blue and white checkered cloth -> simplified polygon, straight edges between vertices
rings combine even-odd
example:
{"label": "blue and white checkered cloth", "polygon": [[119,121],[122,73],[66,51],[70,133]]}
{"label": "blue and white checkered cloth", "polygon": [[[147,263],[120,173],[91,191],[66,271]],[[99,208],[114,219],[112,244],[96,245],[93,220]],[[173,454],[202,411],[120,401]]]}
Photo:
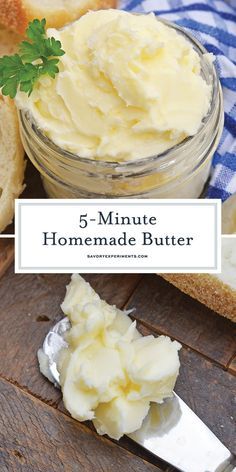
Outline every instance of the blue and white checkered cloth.
{"label": "blue and white checkered cloth", "polygon": [[232,194],[236,192],[236,0],[121,0],[120,7],[125,10],[147,13],[152,11],[162,17],[190,30],[193,35],[204,45],[207,50],[215,55],[216,59],[215,63],[223,90],[224,102],[225,120],[223,133],[217,150],[214,154],[211,179],[207,192],[207,198],[220,198],[224,201]]}

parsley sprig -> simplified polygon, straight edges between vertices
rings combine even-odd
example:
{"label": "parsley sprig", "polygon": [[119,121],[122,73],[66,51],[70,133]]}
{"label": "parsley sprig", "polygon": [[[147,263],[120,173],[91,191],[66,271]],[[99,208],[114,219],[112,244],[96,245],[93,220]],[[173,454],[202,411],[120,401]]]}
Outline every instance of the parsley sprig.
{"label": "parsley sprig", "polygon": [[29,95],[33,92],[34,85],[41,75],[48,75],[54,79],[59,70],[58,67],[59,57],[65,54],[61,47],[61,42],[52,37],[47,39],[45,28],[46,22],[45,18],[41,20],[35,19],[30,22],[26,31],[26,35],[29,41],[23,41],[19,47],[19,53],[11,56],[3,56],[0,60],[0,86],[3,95],[8,95],[13,99],[16,95],[18,88]]}

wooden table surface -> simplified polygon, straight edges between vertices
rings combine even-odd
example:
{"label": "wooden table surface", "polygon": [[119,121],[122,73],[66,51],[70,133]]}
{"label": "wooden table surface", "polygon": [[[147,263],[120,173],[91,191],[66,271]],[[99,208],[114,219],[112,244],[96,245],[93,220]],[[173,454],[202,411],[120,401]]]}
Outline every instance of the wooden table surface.
{"label": "wooden table surface", "polygon": [[[60,308],[65,292],[65,286],[69,281],[69,275],[35,275],[15,274],[12,263],[13,251],[12,241],[1,241],[0,252],[1,279],[0,286],[0,466],[0,472],[76,472],[80,471],[93,472],[153,472],[174,470],[127,438],[115,442],[106,437],[100,437],[94,431],[90,423],[80,423],[72,419],[63,406],[60,392],[41,375],[38,368],[36,353],[50,327],[56,323],[62,315]],[[138,327],[143,334],[166,334],[182,343],[180,373],[175,390],[232,452],[236,453],[234,413],[234,405],[236,381],[235,325],[182,293],[158,276],[154,275],[103,275],[91,274],[84,276],[99,294],[108,302],[116,305],[121,308],[136,308],[134,316],[138,321]]]}

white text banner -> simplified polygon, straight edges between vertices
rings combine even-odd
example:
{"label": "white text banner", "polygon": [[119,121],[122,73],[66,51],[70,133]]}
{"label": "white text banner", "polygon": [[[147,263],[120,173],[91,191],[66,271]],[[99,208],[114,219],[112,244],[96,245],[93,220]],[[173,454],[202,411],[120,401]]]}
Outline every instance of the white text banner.
{"label": "white text banner", "polygon": [[170,272],[215,273],[220,271],[221,203],[217,200],[128,200],[124,199],[114,200],[103,199],[95,200],[34,200],[18,199],[16,203],[16,230],[15,241],[16,245],[15,270],[19,273],[41,273],[92,272],[96,273],[141,272]]}

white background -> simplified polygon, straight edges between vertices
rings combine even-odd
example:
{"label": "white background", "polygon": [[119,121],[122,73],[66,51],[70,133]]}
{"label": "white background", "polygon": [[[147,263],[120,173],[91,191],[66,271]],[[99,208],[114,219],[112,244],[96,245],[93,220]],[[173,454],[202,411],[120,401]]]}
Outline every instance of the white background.
{"label": "white background", "polygon": [[[27,200],[21,199],[16,201],[16,247],[15,268],[16,272],[91,272],[220,272],[220,202],[213,200],[97,200]],[[57,232],[59,237],[117,237],[125,231],[129,237],[135,237],[137,241],[136,246],[43,246],[43,232]],[[114,226],[98,225],[92,221],[85,229],[79,229],[79,218],[80,214],[88,213],[89,218],[96,218],[99,209],[105,214],[109,211],[118,211],[120,215],[125,216],[141,215],[156,216],[158,221],[157,225],[129,226]],[[154,245],[146,246],[141,245],[143,231],[151,232],[154,237],[168,236],[184,237],[189,236],[195,238],[191,246],[158,246]],[[87,254],[92,255],[148,255],[148,258],[87,258]],[[217,265],[215,259],[216,252],[218,252]]]}

